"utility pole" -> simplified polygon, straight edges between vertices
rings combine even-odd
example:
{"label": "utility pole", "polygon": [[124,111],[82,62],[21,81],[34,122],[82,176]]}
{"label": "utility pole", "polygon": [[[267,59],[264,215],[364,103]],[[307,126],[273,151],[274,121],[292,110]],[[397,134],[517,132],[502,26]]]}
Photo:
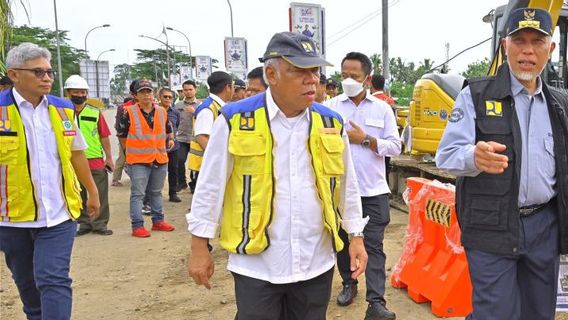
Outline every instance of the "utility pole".
{"label": "utility pole", "polygon": [[389,55],[388,40],[388,0],[382,0],[382,45],[383,75],[387,82],[390,77]]}

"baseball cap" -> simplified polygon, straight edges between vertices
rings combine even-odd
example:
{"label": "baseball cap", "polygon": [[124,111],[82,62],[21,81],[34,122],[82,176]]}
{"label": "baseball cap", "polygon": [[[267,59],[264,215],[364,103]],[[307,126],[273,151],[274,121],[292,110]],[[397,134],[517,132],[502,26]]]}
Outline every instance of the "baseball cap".
{"label": "baseball cap", "polygon": [[508,20],[506,33],[508,36],[520,30],[528,28],[533,29],[551,37],[552,33],[552,20],[550,14],[545,10],[537,8],[518,8],[511,12]]}
{"label": "baseball cap", "polygon": [[240,79],[236,78],[235,80],[234,78],[234,84],[233,82],[235,89],[242,88],[242,89],[246,89],[246,85],[244,81]]}
{"label": "baseball cap", "polygon": [[338,86],[338,84],[336,80],[332,78],[328,78],[330,79],[327,79],[327,86],[339,87]]}
{"label": "baseball cap", "polygon": [[153,87],[151,81],[144,79],[139,81],[138,82],[135,86],[135,92],[137,93],[141,91],[141,90],[148,89],[153,91]]}
{"label": "baseball cap", "polygon": [[262,58],[258,58],[260,62],[264,62],[269,59],[274,58],[282,58],[294,66],[305,69],[323,66],[334,66],[325,60],[319,55],[314,41],[310,38],[302,34],[289,32],[281,32],[275,34],[271,39]]}

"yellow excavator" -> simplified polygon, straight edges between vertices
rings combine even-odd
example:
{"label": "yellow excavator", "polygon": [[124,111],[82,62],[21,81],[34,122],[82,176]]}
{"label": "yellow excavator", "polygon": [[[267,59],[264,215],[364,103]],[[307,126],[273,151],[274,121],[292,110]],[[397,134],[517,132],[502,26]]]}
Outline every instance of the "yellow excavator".
{"label": "yellow excavator", "polygon": [[[452,181],[454,178],[436,169],[432,161],[452,109],[455,99],[462,88],[465,79],[461,75],[451,74],[428,73],[424,75],[415,85],[407,119],[407,124],[403,132],[403,138],[407,155],[392,159],[391,161],[394,171],[407,177],[419,175],[429,178],[436,178],[441,180]],[[566,62],[568,31],[568,7],[560,0],[510,0],[508,4],[498,7],[490,12],[483,20],[493,24],[492,48],[493,56],[488,75],[494,74],[505,58],[500,39],[504,36],[506,22],[510,12],[515,9],[521,7],[542,8],[550,12],[553,22],[556,22],[553,38],[558,45],[542,75],[542,79],[550,85],[560,89],[566,90],[568,83],[568,73]],[[405,186],[398,186],[399,191]]]}

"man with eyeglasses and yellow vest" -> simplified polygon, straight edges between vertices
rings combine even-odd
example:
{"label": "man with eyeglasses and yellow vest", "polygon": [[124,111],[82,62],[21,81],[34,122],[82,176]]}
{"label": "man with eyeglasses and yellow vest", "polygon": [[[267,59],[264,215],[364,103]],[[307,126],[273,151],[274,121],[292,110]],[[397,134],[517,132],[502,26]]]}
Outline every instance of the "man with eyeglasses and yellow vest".
{"label": "man with eyeglasses and yellow vest", "polygon": [[367,220],[363,218],[357,182],[349,151],[349,145],[341,117],[335,112],[314,102],[320,66],[329,65],[317,52],[313,40],[300,34],[281,32],[273,36],[261,61],[264,62],[264,76],[270,86],[266,92],[225,106],[214,125],[194,197],[192,211],[187,215],[188,229],[192,233],[191,254],[188,269],[196,283],[209,288],[214,264],[206,245],[220,228],[220,245],[229,252],[228,268],[234,276],[238,319],[325,319],[331,291],[335,254],[345,246],[337,234],[341,224],[352,237],[350,250],[352,277],[357,278],[366,268],[367,258],[362,233]]}
{"label": "man with eyeglasses and yellow vest", "polygon": [[76,230],[76,220],[79,216],[82,205],[79,182],[86,188],[89,195],[86,205],[90,219],[98,217],[99,197],[84,152],[87,146],[74,120],[74,107],[70,101],[49,95],[55,74],[50,64],[51,55],[48,50],[31,43],[23,43],[9,50],[6,60],[8,75],[14,85],[13,89],[2,91],[0,95],[0,251],[4,252],[6,262],[18,289],[27,319],[71,319],[72,292],[69,274],[71,254]]}

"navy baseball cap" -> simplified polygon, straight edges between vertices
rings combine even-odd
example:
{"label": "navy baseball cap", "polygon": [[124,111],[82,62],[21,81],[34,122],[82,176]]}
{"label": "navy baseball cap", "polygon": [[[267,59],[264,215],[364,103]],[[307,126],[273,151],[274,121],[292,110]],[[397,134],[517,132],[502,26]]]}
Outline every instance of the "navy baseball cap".
{"label": "navy baseball cap", "polygon": [[235,89],[239,88],[244,89],[246,89],[246,85],[244,81],[240,79],[236,78],[234,80],[234,85]]}
{"label": "navy baseball cap", "polygon": [[143,80],[139,80],[137,84],[135,85],[135,89],[136,93],[140,92],[142,90],[147,89],[153,91],[153,87],[151,81],[144,79]]}
{"label": "navy baseball cap", "polygon": [[316,45],[312,39],[302,34],[289,32],[281,32],[275,34],[271,39],[262,58],[258,58],[260,62],[264,62],[269,59],[274,58],[281,58],[285,60],[296,67],[304,69],[325,66],[334,66],[325,60],[318,54]]}
{"label": "navy baseball cap", "polygon": [[338,84],[336,80],[332,78],[328,78],[330,79],[327,79],[327,86],[338,87]]}
{"label": "navy baseball cap", "polygon": [[519,8],[511,11],[508,21],[506,34],[508,36],[520,30],[530,28],[552,37],[552,20],[550,14],[545,10],[537,8]]}

